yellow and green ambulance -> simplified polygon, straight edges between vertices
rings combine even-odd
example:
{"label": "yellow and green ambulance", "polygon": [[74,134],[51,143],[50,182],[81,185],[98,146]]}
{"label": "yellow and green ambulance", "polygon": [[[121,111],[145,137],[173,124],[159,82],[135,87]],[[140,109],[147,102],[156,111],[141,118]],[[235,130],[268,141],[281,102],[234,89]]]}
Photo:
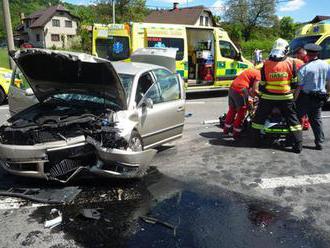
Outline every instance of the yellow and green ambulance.
{"label": "yellow and green ambulance", "polygon": [[112,61],[123,60],[129,60],[130,54],[139,48],[150,47],[157,47],[161,48],[170,47],[177,48],[176,63],[177,72],[185,79],[187,91],[206,91],[217,90],[229,87],[233,79],[245,69],[253,66],[251,62],[242,57],[241,53],[230,39],[226,31],[218,27],[201,27],[171,24],[143,23],[131,23],[127,24],[112,24],[106,25],[98,24],[94,24],[93,28],[92,51],[93,55],[106,58]]}
{"label": "yellow and green ambulance", "polygon": [[302,47],[306,44],[310,43],[314,43],[321,46],[322,50],[320,54],[320,58],[327,61],[330,65],[330,18],[329,20],[325,20],[312,24],[307,24],[299,29],[296,34],[296,37],[291,41],[290,46],[290,51],[295,51],[298,47]]}
{"label": "yellow and green ambulance", "polygon": [[0,66],[0,104],[2,104],[5,100],[7,97],[9,87],[12,75],[12,71],[11,70],[6,68],[1,68]]}

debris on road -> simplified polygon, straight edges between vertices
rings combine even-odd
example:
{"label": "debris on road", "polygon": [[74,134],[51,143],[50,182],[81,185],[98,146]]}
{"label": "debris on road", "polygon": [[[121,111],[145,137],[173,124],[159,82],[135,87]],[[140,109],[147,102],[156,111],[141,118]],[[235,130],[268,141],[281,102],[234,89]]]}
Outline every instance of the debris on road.
{"label": "debris on road", "polygon": [[46,204],[66,204],[72,202],[75,198],[82,190],[77,187],[64,187],[66,188],[52,189],[30,188],[11,188],[7,190],[0,190],[0,196],[14,197],[35,202]]}
{"label": "debris on road", "polygon": [[118,189],[117,193],[118,191],[118,200],[121,201],[122,199],[122,195],[124,192],[122,189]]}
{"label": "debris on road", "polygon": [[47,220],[45,222],[44,227],[47,228],[53,229],[54,228],[62,223],[62,213],[57,209],[53,208],[52,210],[51,208],[50,214],[52,218],[53,219]]}
{"label": "debris on road", "polygon": [[175,226],[167,222],[163,221],[160,220],[153,217],[147,216],[140,216],[141,219],[145,222],[149,224],[159,224],[171,229],[175,230],[176,228]]}
{"label": "debris on road", "polygon": [[98,210],[94,209],[82,209],[78,212],[80,212],[80,214],[86,218],[90,219],[99,220],[101,218],[101,214]]}
{"label": "debris on road", "polygon": [[201,123],[205,125],[206,124],[219,124],[219,119],[215,119],[217,120],[205,120]]}
{"label": "debris on road", "polygon": [[185,118],[188,118],[192,116],[192,113],[186,113],[185,116]]}

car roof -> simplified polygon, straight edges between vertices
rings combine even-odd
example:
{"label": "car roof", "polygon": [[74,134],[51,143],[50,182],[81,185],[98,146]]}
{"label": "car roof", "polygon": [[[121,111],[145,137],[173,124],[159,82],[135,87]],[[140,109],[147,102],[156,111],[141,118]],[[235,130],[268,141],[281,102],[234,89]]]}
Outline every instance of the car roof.
{"label": "car roof", "polygon": [[117,72],[117,73],[121,74],[125,74],[134,75],[144,73],[144,72],[156,69],[166,69],[166,68],[156,65],[144,63],[130,62],[123,62],[119,61],[117,62],[112,62],[112,64]]}

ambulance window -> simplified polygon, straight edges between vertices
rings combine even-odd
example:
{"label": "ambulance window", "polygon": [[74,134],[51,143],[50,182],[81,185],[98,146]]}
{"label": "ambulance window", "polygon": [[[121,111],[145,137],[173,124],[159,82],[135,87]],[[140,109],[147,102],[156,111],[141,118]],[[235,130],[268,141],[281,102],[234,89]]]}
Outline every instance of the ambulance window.
{"label": "ambulance window", "polygon": [[184,39],[176,38],[171,38],[153,37],[148,37],[147,42],[148,40],[147,46],[148,44],[148,47],[168,48],[178,48],[178,50],[176,56],[176,60],[179,61],[183,59],[184,55]]}
{"label": "ambulance window", "polygon": [[129,41],[128,37],[125,37],[113,36],[106,39],[96,39],[96,51],[99,57],[107,59],[111,61],[116,61],[123,60],[129,58]]}
{"label": "ambulance window", "polygon": [[219,42],[220,44],[220,52],[222,57],[234,59],[237,58],[237,52],[231,43],[226,41],[221,41]]}
{"label": "ambulance window", "polygon": [[330,57],[330,37],[327,38],[320,44],[322,48],[322,50],[320,54],[320,58],[323,59],[329,59]]}
{"label": "ambulance window", "polygon": [[290,53],[292,53],[299,47],[305,47],[303,46],[309,43],[314,43],[322,36],[318,35],[315,35],[317,36],[309,36],[301,37],[293,39],[289,45],[289,49]]}

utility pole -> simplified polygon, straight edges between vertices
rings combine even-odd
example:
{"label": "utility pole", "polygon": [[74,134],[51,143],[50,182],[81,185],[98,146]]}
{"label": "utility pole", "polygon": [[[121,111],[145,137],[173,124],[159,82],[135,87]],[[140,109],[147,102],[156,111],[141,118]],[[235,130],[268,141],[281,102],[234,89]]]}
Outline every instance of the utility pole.
{"label": "utility pole", "polygon": [[113,24],[115,24],[115,0],[112,0],[112,5],[113,11],[112,15],[113,19]]}
{"label": "utility pole", "polygon": [[[9,4],[8,0],[3,0],[3,13],[5,26],[6,30],[7,38],[7,43],[8,51],[14,50],[15,49],[14,44],[13,34],[11,20],[9,5]],[[11,58],[9,58],[9,64],[12,70],[14,64]]]}

